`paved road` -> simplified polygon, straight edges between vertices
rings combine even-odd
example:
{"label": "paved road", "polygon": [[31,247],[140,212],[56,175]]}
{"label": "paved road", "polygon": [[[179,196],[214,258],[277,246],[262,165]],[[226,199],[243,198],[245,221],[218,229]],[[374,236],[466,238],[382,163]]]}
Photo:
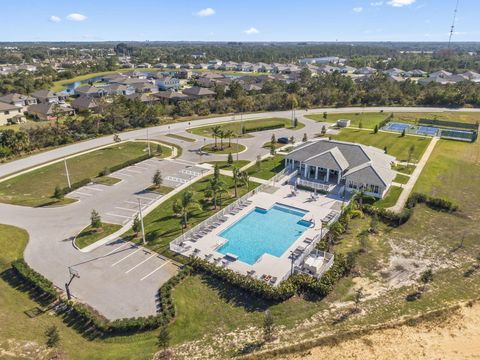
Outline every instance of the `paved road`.
{"label": "paved road", "polygon": [[11,224],[26,229],[31,236],[24,254],[25,259],[30,266],[52,281],[56,286],[62,289],[69,278],[68,267],[72,267],[80,273],[80,278],[74,279],[71,285],[72,294],[80,300],[88,303],[103,315],[111,319],[153,315],[157,310],[156,297],[159,286],[176,273],[177,269],[170,261],[144,248],[116,239],[87,253],[75,249],[72,242],[74,236],[89,224],[91,210],[96,209],[103,219],[113,223],[124,224],[138,213],[138,198],[144,210],[160,195],[143,191],[150,185],[153,174],[158,168],[164,175],[168,174],[172,177],[164,180],[166,185],[179,186],[184,183],[179,179],[187,180],[191,179],[191,175],[185,173],[188,165],[177,161],[150,159],[111,175],[121,177],[121,182],[113,186],[90,185],[79,189],[70,195],[80,201],[63,207],[49,208],[37,208],[0,204],[1,223]]}
{"label": "paved road", "polygon": [[[43,163],[101,146],[112,143],[113,136],[107,136],[69,145],[34,155],[4,164],[0,165],[0,178]],[[457,109],[437,108],[415,107],[372,107],[364,110],[368,112],[374,112],[382,110],[386,112],[418,112],[459,111],[478,112],[480,109]],[[167,134],[170,132],[175,133],[184,131],[190,125],[186,122],[172,124],[153,127],[148,130],[151,137],[156,137]],[[308,114],[326,111],[330,113],[353,112],[358,112],[363,110],[357,107],[348,107],[344,108],[328,108],[312,109],[307,111],[299,109],[296,113],[298,117]],[[276,111],[245,115],[243,119],[256,119],[268,117],[285,117],[290,118],[291,111]],[[199,120],[192,122],[195,126],[210,124],[228,121],[232,121],[232,115]],[[119,134],[123,140],[129,139],[146,138],[146,129],[140,129]],[[170,142],[173,139],[168,138]]]}

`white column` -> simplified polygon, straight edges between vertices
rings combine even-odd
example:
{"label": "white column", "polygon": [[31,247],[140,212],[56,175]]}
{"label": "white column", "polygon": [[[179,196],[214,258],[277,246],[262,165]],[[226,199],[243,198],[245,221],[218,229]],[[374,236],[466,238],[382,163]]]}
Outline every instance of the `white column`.
{"label": "white column", "polygon": [[304,173],[304,177],[307,178],[308,169],[308,165],[305,165]]}
{"label": "white column", "polygon": [[319,179],[318,178],[318,166],[314,169],[316,169],[315,172],[315,180]]}
{"label": "white column", "polygon": [[326,181],[328,184],[329,180],[330,169],[327,169]]}
{"label": "white column", "polygon": [[337,180],[337,184],[341,183],[340,182],[341,176],[341,169],[338,173]]}

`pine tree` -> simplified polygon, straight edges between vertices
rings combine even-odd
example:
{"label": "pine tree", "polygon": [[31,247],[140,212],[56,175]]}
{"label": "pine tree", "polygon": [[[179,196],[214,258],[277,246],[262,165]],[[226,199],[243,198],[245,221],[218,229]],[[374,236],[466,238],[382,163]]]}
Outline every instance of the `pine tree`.
{"label": "pine tree", "polygon": [[307,133],[304,133],[302,141],[305,142],[309,139],[308,138]]}
{"label": "pine tree", "polygon": [[45,334],[47,338],[46,345],[51,348],[51,347],[55,347],[59,344],[60,340],[60,336],[57,327],[54,325],[53,325],[46,329]]}
{"label": "pine tree", "polygon": [[163,179],[160,171],[158,170],[157,170],[154,175],[152,180],[154,185],[158,188],[159,187],[162,185],[163,181]]}
{"label": "pine tree", "polygon": [[378,125],[375,125],[374,130],[374,134],[377,134],[379,129],[378,130]]}
{"label": "pine tree", "polygon": [[133,220],[132,230],[135,234],[135,237],[137,237],[141,230],[141,223],[138,213]]}
{"label": "pine tree", "polygon": [[325,136],[327,130],[325,125],[323,125],[321,129],[321,136]]}
{"label": "pine tree", "polygon": [[274,338],[274,334],[275,328],[274,319],[269,310],[268,312],[268,309],[265,313],[263,324],[263,338],[265,342],[269,342],[273,340]]}
{"label": "pine tree", "polygon": [[160,328],[160,331],[157,337],[157,343],[158,347],[162,349],[164,353],[167,351],[170,341],[170,335],[167,326],[166,327],[165,325]]}
{"label": "pine tree", "polygon": [[57,185],[55,188],[53,197],[59,200],[62,200],[64,197],[64,193],[60,186]]}
{"label": "pine tree", "polygon": [[91,215],[91,227],[94,229],[99,229],[102,227],[101,218],[99,214],[96,210],[92,210]]}
{"label": "pine tree", "polygon": [[233,164],[234,160],[233,159],[232,153],[229,153],[228,156],[227,162],[229,165]]}

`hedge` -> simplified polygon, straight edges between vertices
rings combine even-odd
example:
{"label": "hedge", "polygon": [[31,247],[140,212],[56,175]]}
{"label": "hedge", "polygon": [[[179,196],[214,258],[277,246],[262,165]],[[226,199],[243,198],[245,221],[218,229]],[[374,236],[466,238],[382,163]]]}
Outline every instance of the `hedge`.
{"label": "hedge", "polygon": [[432,119],[421,118],[418,122],[421,125],[433,125],[446,127],[450,127],[462,129],[477,130],[478,128],[478,124],[465,123],[448,120],[444,120]]}
{"label": "hedge", "polygon": [[277,125],[272,125],[260,127],[251,127],[249,128],[245,127],[245,133],[261,131],[277,129],[282,128],[286,127],[285,126],[284,124],[275,124]]}
{"label": "hedge", "polygon": [[385,223],[389,224],[391,226],[399,226],[407,222],[412,214],[412,209],[408,208],[403,209],[400,213],[396,213],[392,211],[386,209],[380,208],[367,204],[362,206],[362,211],[370,215],[377,215],[379,219]]}
{"label": "hedge", "polygon": [[452,202],[448,200],[440,198],[431,197],[425,194],[419,193],[412,193],[407,200],[406,206],[409,210],[413,208],[419,203],[425,203],[429,207],[436,210],[451,212],[454,212],[458,210],[458,206]]}
{"label": "hedge", "polygon": [[71,184],[71,187],[66,187],[61,190],[63,194],[68,194],[68,193],[78,189],[89,184],[91,181],[91,179],[84,179],[75,183]]}
{"label": "hedge", "polygon": [[18,259],[13,262],[11,266],[15,274],[22,278],[23,280],[36,290],[42,293],[49,299],[53,300],[57,298],[58,294],[52,282],[47,279],[29,267],[27,263],[22,259]]}

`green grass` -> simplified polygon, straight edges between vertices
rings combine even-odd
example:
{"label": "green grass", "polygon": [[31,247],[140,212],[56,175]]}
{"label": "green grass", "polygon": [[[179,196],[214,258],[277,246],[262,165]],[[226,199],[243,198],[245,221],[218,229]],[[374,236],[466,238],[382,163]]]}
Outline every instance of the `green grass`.
{"label": "green grass", "polygon": [[[283,144],[276,142],[274,144],[274,148],[277,149],[286,145],[287,144]],[[270,149],[271,147],[271,141],[266,142],[263,146],[261,147],[266,148]]]}
{"label": "green grass", "polygon": [[150,191],[156,192],[163,195],[167,194],[172,191],[174,190],[174,188],[167,186],[163,185],[157,186],[153,185],[148,188],[149,192]]}
{"label": "green grass", "polygon": [[401,174],[397,174],[394,180],[393,181],[397,183],[404,184],[406,184],[410,179],[410,177],[406,175]]}
{"label": "green grass", "polygon": [[173,138],[179,140],[189,142],[195,142],[196,140],[192,138],[183,136],[182,135],[174,134],[169,134],[165,135],[165,136]]}
{"label": "green grass", "polygon": [[246,170],[251,177],[254,177],[267,180],[271,178],[281,171],[284,167],[284,157],[281,155],[276,155],[263,160],[262,160],[259,167],[255,164]]}
{"label": "green grass", "polygon": [[[246,130],[257,128],[261,130],[261,128],[267,128],[272,126],[281,125],[286,128],[292,129],[291,119],[281,118],[267,118],[263,119],[259,119],[240,121],[234,121],[227,123],[218,124],[221,127],[222,131],[231,130],[236,134],[241,134],[242,123]],[[193,134],[205,137],[213,137],[211,129],[217,124],[213,124],[211,125],[193,128],[188,129],[187,131]],[[305,125],[299,122],[297,127],[294,129],[301,129]],[[245,137],[251,136],[248,133],[241,136]],[[273,133],[276,129],[270,129]]]}
{"label": "green grass", "polygon": [[229,153],[233,154],[244,151],[247,148],[243,145],[232,142],[230,146],[229,146],[228,142],[224,144],[222,149],[219,142],[215,148],[215,144],[209,144],[201,148],[201,151],[204,152],[215,154],[229,154]]}
{"label": "green grass", "polygon": [[226,161],[212,161],[207,163],[212,165],[214,165],[212,166],[218,165],[219,168],[223,170],[230,170],[234,167],[241,168],[248,164],[251,161],[245,160],[238,160],[240,161],[235,161],[231,164],[230,164]]}
{"label": "green grass", "polygon": [[319,114],[306,115],[307,118],[317,121],[321,122],[325,122],[336,123],[337,120],[342,119],[347,119],[351,121],[350,127],[359,127],[361,121],[363,128],[374,129],[375,125],[377,125],[386,118],[390,114],[386,113],[375,113],[369,112],[361,113],[363,112],[353,113],[327,113],[327,117],[325,120],[323,117],[323,113]]}
{"label": "green grass", "polygon": [[98,184],[107,185],[109,186],[114,185],[122,181],[121,179],[116,178],[108,176],[104,176],[100,177],[97,177],[93,179],[93,182]]}
{"label": "green grass", "polygon": [[392,166],[392,169],[398,172],[399,172],[410,175],[412,174],[416,167],[415,165],[410,165],[412,164],[406,165],[399,165],[401,164]]}
{"label": "green grass", "polygon": [[380,208],[387,208],[391,207],[395,205],[403,189],[401,187],[395,186],[390,186],[390,187],[386,194],[384,198],[375,202],[374,205]]}
{"label": "green grass", "polygon": [[102,223],[102,226],[100,230],[93,229],[91,226],[89,226],[80,232],[75,239],[75,243],[77,247],[81,249],[96,242],[97,241],[110,235],[114,233],[120,229],[122,225],[106,223]]}
{"label": "green grass", "polygon": [[[181,223],[181,219],[173,213],[172,206],[174,201],[181,198],[182,192],[189,191],[193,192],[194,198],[201,205],[201,209],[193,211],[189,218],[188,225],[190,228],[201,222],[216,213],[220,209],[214,210],[212,204],[205,196],[205,189],[208,188],[210,176],[197,181],[186,189],[167,200],[145,217],[144,222],[147,242],[147,246],[153,250],[166,255],[173,255],[168,251],[170,241],[182,234]],[[227,205],[234,201],[234,191],[233,178],[221,175],[221,179],[224,183],[228,193],[222,195],[222,207]],[[244,186],[238,186],[238,192],[239,196],[245,194],[248,189]],[[257,184],[250,182],[250,190],[254,188]]]}
{"label": "green grass", "polygon": [[[32,206],[43,206],[51,204],[59,204],[56,200],[51,198],[57,185],[63,188],[68,186],[65,174],[64,162],[61,161],[54,164],[48,165],[39,169],[31,171],[0,183],[0,202],[19,205]],[[146,154],[146,144],[142,142],[127,142],[121,144],[101,149],[82,155],[77,156],[69,159],[67,161],[71,182],[74,183],[87,178],[94,178],[106,167],[111,167],[129,160],[133,160]],[[164,154],[168,153],[171,149],[163,148]]]}
{"label": "green grass", "polygon": [[406,112],[404,113],[394,113],[394,121],[399,121],[411,123],[416,123],[420,118],[428,119],[449,120],[464,123],[476,124],[476,123],[480,122],[480,113],[476,112],[428,112],[410,113]]}
{"label": "green grass", "polygon": [[417,136],[407,136],[401,137],[400,135],[383,132],[374,133],[366,130],[344,129],[337,135],[332,135],[332,139],[363,144],[376,147],[383,150],[386,146],[387,149],[387,153],[395,157],[400,161],[407,161],[408,159],[409,148],[413,145],[415,147],[412,155],[411,162],[417,162],[421,157],[429,143],[431,139]]}

